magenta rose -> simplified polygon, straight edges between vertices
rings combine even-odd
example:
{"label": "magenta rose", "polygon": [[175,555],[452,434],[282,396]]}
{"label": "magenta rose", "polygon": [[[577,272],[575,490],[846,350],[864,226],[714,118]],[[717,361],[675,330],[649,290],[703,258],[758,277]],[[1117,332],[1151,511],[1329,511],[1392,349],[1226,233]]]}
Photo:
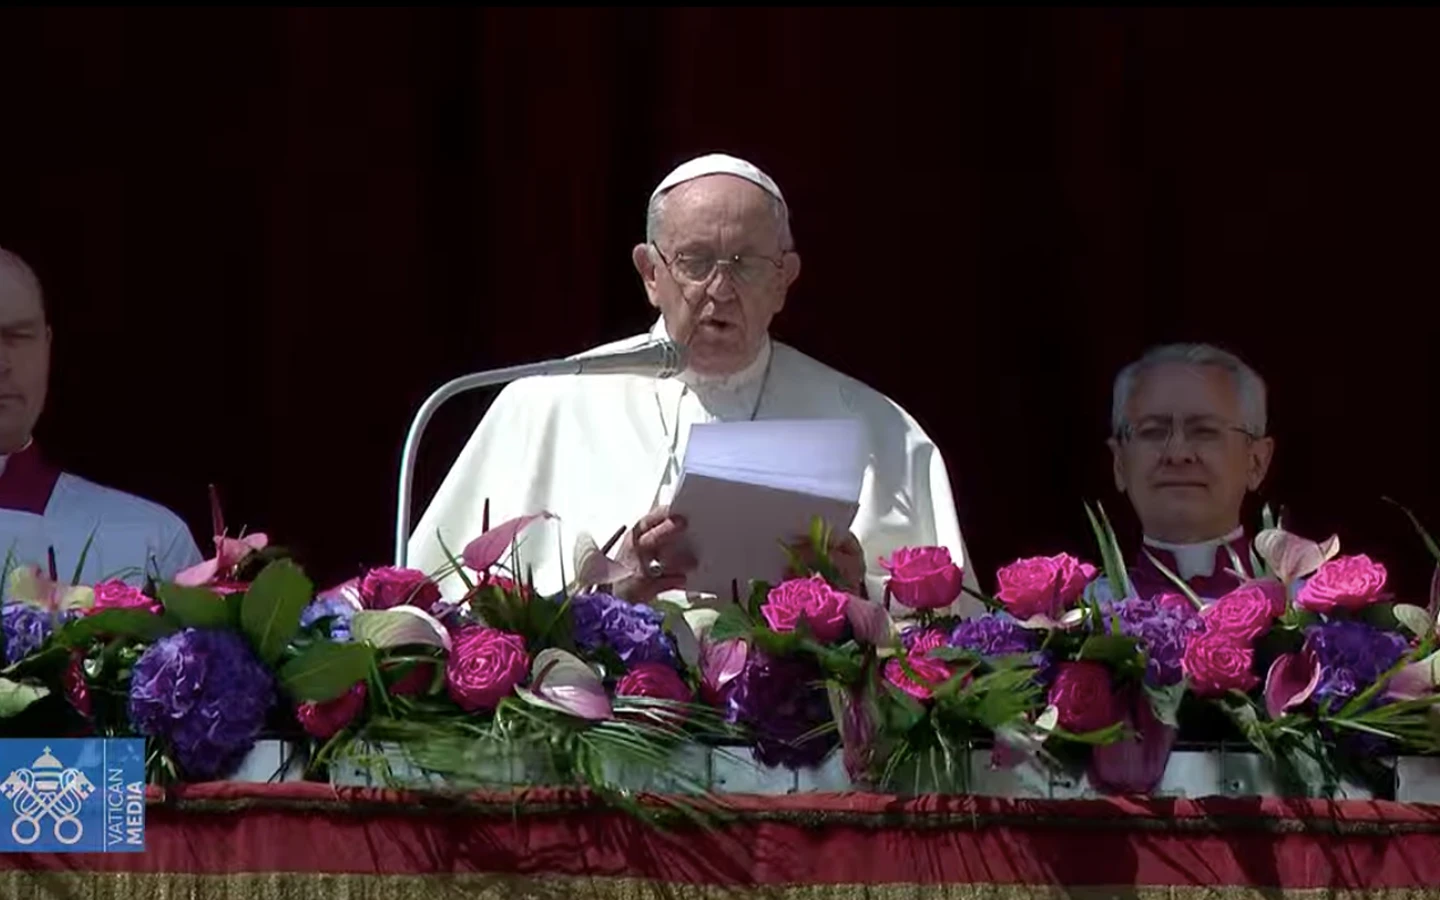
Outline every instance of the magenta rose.
{"label": "magenta rose", "polygon": [[1103,729],[1120,720],[1122,714],[1118,708],[1109,671],[1103,664],[1089,661],[1059,663],[1048,696],[1048,703],[1057,709],[1057,726],[1073,734],[1082,734]]}
{"label": "magenta rose", "polygon": [[914,698],[924,700],[931,698],[933,691],[950,679],[953,674],[951,667],[942,661],[926,655],[912,653],[906,658],[909,672],[899,659],[893,658],[888,661],[884,670],[885,679],[892,685]]}
{"label": "magenta rose", "polygon": [[1387,573],[1383,564],[1372,561],[1366,554],[1340,557],[1325,563],[1306,582],[1297,594],[1296,605],[1310,612],[1328,614],[1338,610],[1354,612],[1376,603],[1387,580]]}
{"label": "magenta rose", "polygon": [[296,710],[297,719],[306,733],[320,740],[327,740],[349,725],[364,707],[367,695],[366,682],[359,681],[340,697],[324,702],[308,702],[300,704]]}
{"label": "magenta rose", "polygon": [[1022,621],[1038,616],[1056,619],[1080,598],[1085,588],[1096,575],[1096,568],[1064,553],[1050,557],[1036,557],[1018,560],[1000,569],[996,576],[999,584],[998,598],[1011,614]]}
{"label": "magenta rose", "polygon": [[138,589],[118,580],[107,580],[94,585],[94,603],[90,612],[97,612],[107,609],[141,609],[157,614],[163,610],[161,604]]}
{"label": "magenta rose", "polygon": [[1200,615],[1209,633],[1221,633],[1231,635],[1237,642],[1247,644],[1266,632],[1276,618],[1274,598],[1259,584],[1246,584],[1228,593],[1201,611]]}
{"label": "magenta rose", "polygon": [[935,609],[947,606],[960,596],[964,571],[952,561],[949,549],[942,547],[899,548],[889,559],[880,559],[881,565],[890,573],[889,590],[893,597],[911,609]]}
{"label": "magenta rose", "polygon": [[382,567],[367,572],[360,586],[360,595],[362,603],[366,609],[387,609],[401,605],[412,605],[427,611],[442,599],[438,586],[421,571],[406,568]]}
{"label": "magenta rose", "polygon": [[452,649],[446,667],[446,679],[449,696],[462,708],[471,712],[492,710],[526,678],[531,662],[522,639],[519,635],[481,626],[470,626],[459,630],[452,641]]}
{"label": "magenta rose", "polygon": [[844,632],[846,624],[846,595],[830,587],[821,576],[816,575],[809,578],[788,580],[771,589],[761,611],[769,626],[776,632],[795,631],[800,621],[805,621],[811,633],[818,642],[827,643],[838,639]]}
{"label": "magenta rose", "polygon": [[673,701],[679,703],[690,703],[693,699],[693,693],[673,668],[661,663],[648,662],[634,665],[620,680],[616,689],[617,696],[634,696]]}
{"label": "magenta rose", "polygon": [[1182,671],[1189,680],[1192,692],[1201,697],[1218,697],[1232,690],[1248,691],[1260,683],[1253,671],[1254,651],[1235,635],[1222,632],[1207,632],[1194,637],[1186,646],[1181,661]]}

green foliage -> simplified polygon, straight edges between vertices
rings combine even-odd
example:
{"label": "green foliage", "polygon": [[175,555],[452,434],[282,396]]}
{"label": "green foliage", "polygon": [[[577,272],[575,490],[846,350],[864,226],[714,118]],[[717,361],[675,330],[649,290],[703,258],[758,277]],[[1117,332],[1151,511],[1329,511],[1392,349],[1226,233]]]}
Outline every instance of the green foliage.
{"label": "green foliage", "polygon": [[261,660],[268,665],[276,664],[298,632],[301,614],[312,598],[313,584],[291,560],[281,559],[266,566],[244,592],[239,611],[240,626]]}
{"label": "green foliage", "polygon": [[234,617],[236,607],[218,594],[208,589],[196,587],[186,587],[169,583],[161,583],[157,588],[158,597],[168,617],[175,621],[181,628],[224,629],[232,627],[239,623]]}
{"label": "green foliage", "polygon": [[322,641],[312,644],[279,668],[278,675],[281,685],[288,694],[299,702],[332,700],[342,695],[358,682],[364,680],[374,667],[375,659],[373,648],[361,643],[334,643]]}

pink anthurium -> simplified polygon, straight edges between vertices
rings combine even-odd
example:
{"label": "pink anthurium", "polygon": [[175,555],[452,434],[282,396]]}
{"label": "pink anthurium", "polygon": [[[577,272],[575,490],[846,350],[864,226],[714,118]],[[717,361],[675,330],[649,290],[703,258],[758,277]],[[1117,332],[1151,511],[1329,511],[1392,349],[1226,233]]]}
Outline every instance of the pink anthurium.
{"label": "pink anthurium", "polygon": [[1264,530],[1258,534],[1254,543],[1256,551],[1275,577],[1287,586],[1302,578],[1314,573],[1323,564],[1338,555],[1340,548],[1338,536],[1333,536],[1321,544],[1277,528]]}
{"label": "pink anthurium", "polygon": [[1272,720],[1282,718],[1287,710],[1300,706],[1309,699],[1318,686],[1322,671],[1318,658],[1313,650],[1305,650],[1299,653],[1284,654],[1276,658],[1268,671],[1263,691],[1267,713]]}
{"label": "pink anthurium", "polygon": [[846,593],[845,615],[856,638],[862,642],[877,647],[889,647],[898,643],[898,628],[883,605]]}
{"label": "pink anthurium", "polygon": [[556,648],[547,648],[539,653],[533,661],[531,683],[528,688],[516,688],[516,693],[532,705],[550,709],[592,721],[613,719],[612,707],[599,676],[584,662],[572,654]]}
{"label": "pink anthurium", "polygon": [[635,574],[631,568],[608,557],[589,533],[582,533],[577,537],[574,555],[575,576],[574,585],[579,589],[600,584],[612,584]]}
{"label": "pink anthurium", "polygon": [[216,488],[211,484],[210,494],[213,533],[216,547],[216,556],[178,573],[173,580],[178,585],[192,587],[206,586],[229,580],[235,568],[253,552],[264,549],[268,544],[268,537],[263,533],[255,533],[237,538],[226,537],[224,520]]}
{"label": "pink anthurium", "polygon": [[1385,695],[1387,699],[1402,700],[1414,700],[1434,694],[1440,683],[1440,652],[1436,652],[1422,660],[1404,667],[1392,677],[1385,687]]}
{"label": "pink anthurium", "polygon": [[412,606],[402,605],[383,610],[360,610],[354,614],[351,624],[351,634],[355,640],[367,642],[380,649],[411,645],[421,645],[442,648],[448,652],[452,644],[450,634],[443,625],[427,612]]}
{"label": "pink anthurium", "polygon": [[543,518],[553,518],[549,512],[542,512],[535,514],[517,517],[485,531],[482,535],[467,544],[462,553],[462,560],[467,567],[477,572],[485,572],[498,563],[509,551],[519,533],[534,522]]}
{"label": "pink anthurium", "polygon": [[710,703],[718,703],[726,686],[741,674],[745,667],[748,655],[748,643],[738,638],[715,642],[704,641],[702,645],[700,669],[701,669],[702,693]]}

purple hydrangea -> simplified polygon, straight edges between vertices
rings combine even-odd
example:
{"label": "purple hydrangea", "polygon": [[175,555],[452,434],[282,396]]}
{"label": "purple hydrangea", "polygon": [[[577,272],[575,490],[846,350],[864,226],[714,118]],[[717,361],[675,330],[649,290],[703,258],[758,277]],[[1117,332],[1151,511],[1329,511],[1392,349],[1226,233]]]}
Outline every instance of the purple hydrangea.
{"label": "purple hydrangea", "polygon": [[51,614],[45,610],[23,603],[6,603],[0,616],[0,628],[3,632],[4,646],[4,657],[7,664],[15,663],[39,649],[50,635],[53,629]]}
{"label": "purple hydrangea", "polygon": [[1000,656],[1031,652],[1035,649],[1037,638],[1036,632],[1024,628],[1012,618],[991,614],[960,622],[951,633],[950,643],[953,647],[975,651],[983,656]]}
{"label": "purple hydrangea", "polygon": [[1158,598],[1131,597],[1106,605],[1105,613],[1118,619],[1121,633],[1137,639],[1147,654],[1146,683],[1156,688],[1178,684],[1184,678],[1181,663],[1186,646],[1193,637],[1205,631],[1205,626],[1197,611],[1189,603],[1157,602]]}
{"label": "purple hydrangea", "polygon": [[235,767],[253,745],[277,696],[271,674],[258,660],[243,637],[233,632],[188,628],[157,641],[147,649],[134,666],[129,697],[130,719],[141,733],[165,740],[188,778],[208,779],[223,775]]}
{"label": "purple hydrangea", "polygon": [[755,757],[763,765],[798,769],[818,765],[838,743],[838,731],[811,734],[833,718],[823,673],[815,662],[801,657],[771,657],[752,648],[744,669],[730,686],[726,707],[728,721],[749,726],[755,738]]}
{"label": "purple hydrangea", "polygon": [[331,640],[337,642],[349,642],[352,638],[350,627],[356,609],[354,605],[343,598],[323,596],[311,602],[302,612],[300,622],[301,628],[308,628],[320,621],[328,618],[328,635]]}
{"label": "purple hydrangea", "polygon": [[571,599],[572,633],[577,646],[583,650],[595,650],[603,646],[612,649],[626,665],[650,662],[675,666],[676,652],[672,638],[663,631],[664,614],[656,608],[643,604],[634,604],[610,595],[597,593],[577,595]]}
{"label": "purple hydrangea", "polygon": [[1398,663],[1407,650],[1407,644],[1402,636],[1356,621],[1337,620],[1307,628],[1306,646],[1315,651],[1321,666],[1321,679],[1313,696],[1321,704],[1329,700],[1333,707],[1338,707],[1373,684],[1380,676]]}

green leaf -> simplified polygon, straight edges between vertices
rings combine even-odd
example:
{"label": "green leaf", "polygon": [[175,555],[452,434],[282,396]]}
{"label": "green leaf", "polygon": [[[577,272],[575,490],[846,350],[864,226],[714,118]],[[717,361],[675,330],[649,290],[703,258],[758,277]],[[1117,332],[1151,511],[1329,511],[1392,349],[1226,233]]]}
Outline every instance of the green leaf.
{"label": "green leaf", "polygon": [[225,597],[203,588],[182,586],[163,582],[156,588],[159,598],[168,616],[172,617],[181,627],[224,629],[231,626],[230,613]]}
{"label": "green leaf", "polygon": [[1165,687],[1156,687],[1146,684],[1145,690],[1155,717],[1160,723],[1172,728],[1179,728],[1177,715],[1187,688],[1187,683],[1183,680],[1176,684]]}
{"label": "green leaf", "polygon": [[886,682],[881,704],[883,717],[886,723],[885,732],[898,735],[907,733],[926,719],[926,708],[917,700]]}
{"label": "green leaf", "polygon": [[1416,515],[1409,509],[1388,497],[1384,497],[1383,499],[1400,509],[1410,520],[1413,526],[1418,533],[1427,549],[1439,564],[1440,562],[1440,546],[1423,526]]}
{"label": "green leaf", "polygon": [[1117,635],[1094,635],[1085,640],[1078,653],[1078,659],[1099,661],[1118,665],[1135,660],[1139,653],[1137,640],[1132,637]]}
{"label": "green leaf", "polygon": [[98,526],[91,530],[81,550],[75,567],[71,581],[71,585],[79,585],[84,570],[84,566],[89,553],[98,530]]}
{"label": "green leaf", "polygon": [[149,641],[155,641],[176,631],[178,627],[174,621],[141,609],[125,609],[117,608],[103,610],[72,621],[61,628],[56,635],[57,641],[71,647],[84,645],[101,635]]}
{"label": "green leaf", "polygon": [[1255,706],[1248,701],[1239,705],[1221,704],[1250,743],[1269,760],[1274,762],[1277,758],[1273,747],[1260,720]]}
{"label": "green leaf", "polygon": [[1120,596],[1129,596],[1133,591],[1128,575],[1123,563],[1123,557],[1119,552],[1107,522],[1102,527],[1101,520],[1103,513],[1103,507],[1098,517],[1087,502],[1084,508],[1096,540],[1106,578],[1113,592]]}
{"label": "green leaf", "polygon": [[763,581],[752,581],[748,602],[748,612],[753,621],[762,621],[762,609],[767,600],[770,589],[770,583]]}
{"label": "green leaf", "polygon": [[1374,603],[1364,609],[1361,614],[1361,619],[1368,624],[1383,631],[1397,631],[1401,623],[1395,612],[1395,603]]}
{"label": "green leaf", "polygon": [[32,704],[50,694],[46,687],[21,683],[5,678],[0,678],[0,718],[10,718],[20,713]]}
{"label": "green leaf", "polygon": [[298,702],[324,702],[341,696],[357,682],[366,678],[374,662],[374,650],[367,645],[358,643],[334,643],[326,641],[313,644],[280,668],[278,674],[282,687]]}
{"label": "green leaf", "polygon": [[292,561],[283,559],[271,563],[262,570],[246,591],[240,607],[240,625],[260,658],[267,664],[273,664],[281,658],[286,647],[298,632],[301,614],[312,598],[313,584]]}
{"label": "green leaf", "polygon": [[1185,581],[1167,567],[1147,549],[1144,551],[1147,557],[1156,567],[1192,604],[1197,610],[1202,609],[1204,605],[1198,596]]}
{"label": "green leaf", "polygon": [[710,642],[718,642],[738,638],[748,638],[754,629],[753,622],[740,606],[731,604],[724,607],[710,629],[709,638]]}

